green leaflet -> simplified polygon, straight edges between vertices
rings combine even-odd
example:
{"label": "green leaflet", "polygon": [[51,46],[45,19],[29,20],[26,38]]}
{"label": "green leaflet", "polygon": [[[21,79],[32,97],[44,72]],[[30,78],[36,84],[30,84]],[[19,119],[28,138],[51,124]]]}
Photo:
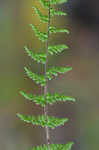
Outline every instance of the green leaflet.
{"label": "green leaflet", "polygon": [[[46,100],[47,104],[51,104],[50,105],[55,103],[58,102],[65,102],[69,101],[74,102],[77,100],[71,96],[65,96],[64,94],[60,94],[58,93],[52,94],[48,92],[47,95]],[[43,107],[45,107],[46,106],[45,99],[44,95],[36,95],[28,94],[22,91],[19,93],[26,98],[28,100],[35,102],[35,104],[40,105]]]}
{"label": "green leaflet", "polygon": [[[50,144],[50,150],[71,150],[72,146],[74,143],[72,142],[70,142],[66,144]],[[47,145],[43,144],[45,145],[35,147],[28,150],[48,150],[48,149]]]}
{"label": "green leaflet", "polygon": [[[25,69],[27,76],[38,84],[42,85],[40,86],[45,86],[46,84],[46,80],[44,75],[38,75],[35,73],[34,73],[29,69],[25,67]],[[73,67],[53,67],[49,69],[46,74],[48,79],[51,80],[53,77],[53,75],[56,76],[59,74],[57,73],[65,73],[73,69],[71,68]]]}
{"label": "green leaflet", "polygon": [[64,125],[64,122],[65,124],[68,120],[68,118],[64,118],[60,119],[52,116],[47,116],[47,121],[46,118],[44,115],[40,115],[37,117],[33,115],[34,116],[25,116],[21,114],[18,113],[17,116],[22,120],[27,123],[30,123],[34,125],[40,126],[44,128],[46,126],[48,126],[50,128],[54,129],[54,128],[59,126]]}
{"label": "green leaflet", "polygon": [[63,102],[70,101],[75,102],[77,100],[71,96],[65,96],[64,94],[54,93],[56,94],[47,93],[47,103],[50,104],[54,104],[56,102]]}
{"label": "green leaflet", "polygon": [[37,7],[33,7],[31,8],[35,8],[34,9],[40,20],[40,22],[48,23],[48,16],[46,16],[42,15],[40,11]]}
{"label": "green leaflet", "polygon": [[51,80],[53,78],[53,74],[55,76],[58,76],[58,73],[65,73],[72,70],[72,67],[53,67],[49,69],[46,74],[47,74],[48,79]]}
{"label": "green leaflet", "polygon": [[36,95],[28,94],[22,91],[19,93],[26,98],[28,100],[35,102],[35,104],[40,105],[43,107],[47,106],[45,104],[45,99],[43,95],[38,96]]}
{"label": "green leaflet", "polygon": [[[50,144],[50,150],[71,150],[72,146],[74,143],[72,142],[67,143],[69,144]],[[47,145],[43,144],[45,145],[35,147],[31,149],[28,150],[48,150],[48,149]]]}
{"label": "green leaflet", "polygon": [[[32,24],[29,25],[33,28],[32,29],[35,33],[38,38],[43,42],[47,41],[48,37],[48,33],[40,32],[36,26]],[[61,32],[69,34],[69,30],[65,29],[59,29],[53,26],[50,26],[49,30],[51,34],[54,33]]]}
{"label": "green leaflet", "polygon": [[[48,16],[46,16],[42,15],[42,14],[38,8],[36,7],[31,7],[34,9],[40,20],[41,21],[39,22],[48,23]],[[67,14],[65,12],[61,11],[56,11],[55,9],[51,8],[50,11],[50,15],[52,16],[56,16],[54,15],[59,16],[66,16]]]}
{"label": "green leaflet", "polygon": [[33,31],[34,31],[36,35],[39,39],[40,40],[43,42],[46,42],[48,39],[48,33],[40,32],[36,26],[32,24],[29,25],[31,26]]}
{"label": "green leaflet", "polygon": [[49,4],[48,1],[44,0],[39,0],[43,7],[45,8],[49,8]]}
{"label": "green leaflet", "polygon": [[59,11],[54,10],[56,9],[51,8],[50,11],[51,16],[56,16],[54,15],[59,16],[66,16],[67,14],[65,12]]}
{"label": "green leaflet", "polygon": [[45,86],[46,84],[45,76],[43,75],[37,75],[37,74],[32,72],[27,68],[25,66],[24,70],[25,69],[27,76],[38,84],[42,85],[40,86]]}
{"label": "green leaflet", "polygon": [[[53,5],[65,3],[68,1],[66,0],[50,0],[50,4]],[[49,4],[47,0],[40,0],[41,3],[43,7],[48,9],[49,8]]]}
{"label": "green leaflet", "polygon": [[65,29],[59,29],[54,26],[50,26],[49,30],[51,34],[52,33],[57,33],[58,32],[65,33],[69,34],[70,33],[69,30]]}
{"label": "green leaflet", "polygon": [[46,60],[46,54],[44,53],[34,53],[29,49],[28,49],[26,45],[24,48],[26,52],[28,55],[29,56],[33,59],[39,63],[45,64]]}
{"label": "green leaflet", "polygon": [[65,3],[68,1],[66,0],[51,0],[50,4],[51,3],[53,5]]}
{"label": "green leaflet", "polygon": [[68,49],[69,47],[68,46],[64,44],[59,44],[61,45],[49,45],[48,47],[48,51],[51,55],[61,53],[64,49]]}
{"label": "green leaflet", "polygon": [[72,145],[75,143],[71,142],[70,143],[65,145],[63,149],[64,150],[71,150],[72,146]]}

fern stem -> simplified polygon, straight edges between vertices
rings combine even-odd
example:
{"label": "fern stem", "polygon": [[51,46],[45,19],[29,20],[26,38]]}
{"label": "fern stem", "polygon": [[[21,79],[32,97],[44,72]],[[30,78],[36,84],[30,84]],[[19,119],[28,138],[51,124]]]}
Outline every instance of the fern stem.
{"label": "fern stem", "polygon": [[[45,71],[46,84],[44,88],[44,93],[46,106],[44,108],[44,113],[47,121],[48,112],[48,109],[47,98],[48,84],[47,72],[48,62],[48,51],[49,39],[50,31],[49,33],[50,23],[50,0],[48,0],[49,4],[48,13],[48,39],[46,43],[46,61],[44,69]],[[50,135],[49,128],[47,125],[45,128],[46,138],[46,142],[49,150],[50,150]]]}

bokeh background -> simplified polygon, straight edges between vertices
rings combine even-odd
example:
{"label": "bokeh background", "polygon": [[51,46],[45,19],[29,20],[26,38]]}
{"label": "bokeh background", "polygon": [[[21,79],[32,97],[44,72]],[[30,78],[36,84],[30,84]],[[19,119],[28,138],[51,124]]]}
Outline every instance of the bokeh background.
{"label": "bokeh background", "polygon": [[[72,148],[72,150],[97,150],[99,146],[99,87],[99,2],[95,0],[69,0],[67,4],[62,5],[56,8],[68,12],[68,17],[56,17],[51,20],[51,24],[53,24],[59,27],[66,27],[70,29],[71,33],[69,36],[62,34],[53,35],[50,40],[51,43],[56,44],[63,43],[68,44],[70,48],[57,56],[53,56],[49,57],[49,66],[56,65],[72,65],[73,71],[68,73],[64,75],[60,75],[54,80],[49,83],[49,91],[54,92],[56,91],[65,94],[74,96],[78,101],[74,104],[70,103],[62,104],[57,104],[49,108],[49,113],[57,116],[70,118],[69,122],[63,126],[51,131],[51,141],[57,143],[66,143],[72,140],[76,143]],[[41,24],[38,19],[32,8],[33,4],[34,5],[38,6],[45,14],[45,10],[39,5],[38,0],[31,1],[21,0],[16,0],[4,1],[0,0],[0,150],[22,150],[27,149],[36,145],[45,143],[45,133],[43,129],[38,127],[33,126],[25,123],[21,121],[16,117],[16,113],[31,114],[39,114],[42,110],[41,108],[30,102],[24,99],[19,93],[20,89],[30,93],[38,94],[44,91],[42,89],[29,79],[26,77],[24,70],[24,66],[30,66],[34,72],[43,72],[43,65],[37,64],[29,58],[26,54],[24,50],[24,45],[26,45],[35,52],[40,52],[45,50],[45,45],[43,44],[37,39],[28,24],[35,23],[42,31],[46,31],[46,26]]]}

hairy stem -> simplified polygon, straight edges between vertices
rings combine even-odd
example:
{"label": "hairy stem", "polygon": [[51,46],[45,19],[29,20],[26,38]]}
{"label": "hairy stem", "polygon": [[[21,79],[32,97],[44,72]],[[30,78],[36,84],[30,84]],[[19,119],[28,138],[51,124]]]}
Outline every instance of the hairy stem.
{"label": "hairy stem", "polygon": [[[48,0],[49,4],[48,13],[48,39],[46,43],[46,59],[45,68],[45,72],[46,84],[44,88],[44,94],[45,98],[46,106],[44,109],[44,113],[47,121],[48,112],[48,109],[47,98],[48,84],[48,80],[47,76],[46,72],[47,74],[48,60],[48,49],[49,41],[49,37],[50,31],[49,33],[50,21],[50,0]],[[50,150],[50,138],[49,127],[47,126],[45,127],[46,137],[46,142],[49,150]]]}

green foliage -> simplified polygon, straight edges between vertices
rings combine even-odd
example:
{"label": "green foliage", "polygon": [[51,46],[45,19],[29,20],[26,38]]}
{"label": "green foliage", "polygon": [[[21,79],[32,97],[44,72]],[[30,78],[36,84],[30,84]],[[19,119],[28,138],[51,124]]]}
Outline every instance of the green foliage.
{"label": "green foliage", "polygon": [[39,0],[39,1],[44,8],[48,10],[48,15],[43,15],[39,9],[35,6],[32,7],[37,15],[40,21],[40,22],[47,23],[48,25],[48,31],[46,32],[41,32],[34,24],[30,24],[31,27],[38,39],[45,43],[46,43],[46,52],[40,53],[33,53],[26,45],[24,48],[28,56],[38,63],[40,63],[44,65],[44,69],[45,73],[44,75],[37,74],[33,72],[28,68],[26,67],[24,68],[27,76],[31,79],[37,84],[44,88],[44,93],[40,95],[38,95],[28,94],[22,91],[20,91],[20,94],[25,98],[28,100],[33,102],[37,105],[41,105],[42,108],[43,106],[44,114],[40,115],[39,114],[37,118],[35,115],[31,116],[26,116],[18,113],[17,116],[22,120],[27,123],[32,123],[30,124],[40,126],[44,128],[45,128],[46,132],[47,145],[38,146],[31,149],[29,150],[71,150],[72,145],[75,143],[71,142],[67,143],[69,144],[50,144],[50,141],[49,128],[54,129],[54,128],[65,124],[69,119],[67,118],[58,118],[53,116],[49,116],[48,113],[48,106],[49,106],[56,103],[57,102],[68,102],[66,101],[74,102],[77,100],[71,96],[65,96],[67,95],[57,93],[57,92],[53,94],[49,92],[48,91],[48,81],[53,79],[56,76],[58,76],[58,74],[63,74],[68,72],[72,70],[72,67],[55,67],[48,68],[48,56],[49,54],[52,55],[61,53],[64,49],[68,49],[69,48],[68,46],[64,44],[52,45],[49,44],[49,37],[51,34],[60,33],[65,33],[69,34],[69,30],[67,29],[58,29],[57,27],[53,26],[50,25],[50,18],[57,15],[58,16],[64,16],[68,15],[64,12],[55,10],[54,6],[57,4],[62,4],[68,1],[66,0]]}
{"label": "green foliage", "polygon": [[[35,6],[33,7],[32,8],[36,11],[34,12],[38,15],[40,22],[47,23],[48,23],[48,16],[46,15],[47,16],[43,15],[42,14],[39,9]],[[51,8],[50,11],[50,15],[53,16],[66,16],[67,14],[65,12],[61,11],[57,11],[53,8]]]}
{"label": "green foliage", "polygon": [[53,77],[53,75],[56,76],[59,74],[57,73],[65,73],[72,70],[72,67],[53,67],[49,69],[46,74],[47,74],[48,79],[51,80]]}
{"label": "green foliage", "polygon": [[31,70],[25,67],[25,69],[27,76],[38,84],[42,85],[40,86],[45,86],[46,84],[46,80],[44,75],[36,75],[38,74],[31,72],[33,71],[29,71]]}
{"label": "green foliage", "polygon": [[64,49],[68,49],[68,46],[64,44],[59,44],[61,45],[49,45],[48,47],[48,51],[51,55],[61,53]]}
{"label": "green foliage", "polygon": [[46,42],[48,39],[48,33],[46,33],[40,32],[36,26],[32,24],[29,25],[31,26],[33,31],[34,31],[36,35],[39,39],[40,40],[43,42]]}
{"label": "green foliage", "polygon": [[31,7],[34,8],[34,9],[40,20],[40,21],[44,23],[48,23],[48,16],[46,16],[42,15],[38,8],[37,7]]}
{"label": "green foliage", "polygon": [[67,14],[65,12],[59,11],[54,10],[56,9],[51,8],[50,11],[51,16],[66,16]]}
{"label": "green foliage", "polygon": [[51,32],[49,33],[54,33],[61,32],[69,34],[69,30],[65,29],[59,29],[54,26],[50,26],[49,31]]}
{"label": "green foliage", "polygon": [[[46,73],[46,75],[49,80],[53,79],[53,76],[57,76],[59,72],[60,73],[65,73],[72,70],[72,67],[53,67],[49,69]],[[38,84],[42,85],[40,86],[45,86],[46,84],[46,79],[44,75],[37,75],[37,74],[32,72],[31,70],[26,67],[25,68],[25,69],[27,76]]]}
{"label": "green foliage", "polygon": [[46,62],[46,54],[44,53],[34,53],[29,49],[28,49],[26,45],[24,48],[26,52],[28,55],[29,56],[33,59],[39,63],[45,64]]}
{"label": "green foliage", "polygon": [[[65,96],[64,94],[60,94],[58,93],[52,94],[48,92],[47,95],[47,104],[51,104],[49,105],[54,104],[57,102],[64,102],[68,101],[75,102],[76,101],[75,98],[74,98],[71,96]],[[38,105],[42,105],[40,106],[45,107],[46,106],[45,99],[44,95],[41,95],[37,96],[39,95],[28,94],[22,91],[19,93],[26,98],[26,99],[34,102]]]}
{"label": "green foliage", "polygon": [[[31,24],[29,25],[31,26],[33,31],[34,31],[36,35],[39,39],[40,40],[43,42],[46,42],[48,39],[48,33],[46,33],[39,31],[37,27],[35,25]],[[69,30],[65,29],[59,29],[54,26],[50,26],[49,31],[51,34],[54,33],[56,33],[61,32],[62,34],[62,32],[65,33],[69,34]]]}
{"label": "green foliage", "polygon": [[51,3],[53,5],[65,3],[68,1],[66,0],[51,0],[50,4]]}
{"label": "green foliage", "polygon": [[54,129],[54,128],[59,126],[64,125],[64,123],[68,121],[68,118],[64,118],[60,119],[52,116],[47,116],[47,120],[45,115],[39,115],[38,117],[34,116],[25,116],[21,114],[18,114],[18,117],[25,122],[30,123],[34,125],[37,125],[43,127],[43,128],[47,126],[50,128]]}
{"label": "green foliage", "polygon": [[48,1],[44,0],[40,0],[40,4],[41,3],[43,7],[48,9],[49,8],[49,4]]}
{"label": "green foliage", "polygon": [[[65,144],[50,144],[50,150],[70,150],[72,146],[74,143],[72,142],[68,142],[70,143],[63,145]],[[33,149],[28,149],[31,150],[48,150],[48,148],[44,143],[44,145],[32,148]]]}
{"label": "green foliage", "polygon": [[63,102],[70,101],[75,102],[76,101],[75,98],[74,98],[71,96],[65,96],[64,94],[54,93],[56,94],[47,93],[47,103],[49,104],[53,104],[57,102]]}
{"label": "green foliage", "polygon": [[20,94],[26,98],[28,100],[35,102],[35,104],[40,105],[43,107],[45,107],[46,106],[45,101],[45,97],[42,95],[39,96],[25,93],[26,92],[21,91]]}
{"label": "green foliage", "polygon": [[[50,4],[53,5],[66,3],[68,1],[66,0],[50,0]],[[49,2],[45,0],[40,0],[41,3],[44,8],[49,8]]]}

